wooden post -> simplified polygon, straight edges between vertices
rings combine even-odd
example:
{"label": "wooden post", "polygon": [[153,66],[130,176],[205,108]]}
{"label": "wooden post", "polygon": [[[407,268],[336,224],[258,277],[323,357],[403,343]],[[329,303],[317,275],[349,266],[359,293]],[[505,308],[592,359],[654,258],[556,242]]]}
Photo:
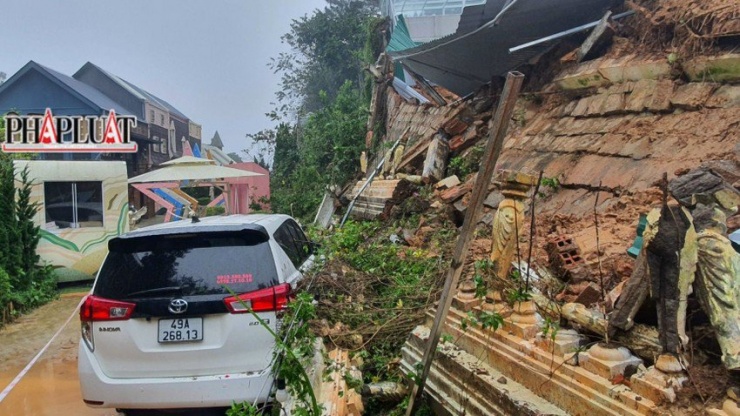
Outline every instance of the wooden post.
{"label": "wooden post", "polygon": [[606,13],[598,23],[591,33],[576,52],[576,62],[582,62],[584,59],[593,48],[611,38],[614,34],[614,32],[609,25],[609,19],[612,14],[611,10],[606,12]]}
{"label": "wooden post", "polygon": [[496,110],[485,151],[482,164],[478,173],[464,221],[462,230],[457,242],[433,324],[422,360],[422,369],[413,388],[407,409],[406,416],[413,415],[419,404],[441,333],[443,322],[451,305],[454,294],[466,260],[472,239],[495,167],[503,146],[503,142],[524,77],[521,73],[514,71],[508,73],[499,104]]}

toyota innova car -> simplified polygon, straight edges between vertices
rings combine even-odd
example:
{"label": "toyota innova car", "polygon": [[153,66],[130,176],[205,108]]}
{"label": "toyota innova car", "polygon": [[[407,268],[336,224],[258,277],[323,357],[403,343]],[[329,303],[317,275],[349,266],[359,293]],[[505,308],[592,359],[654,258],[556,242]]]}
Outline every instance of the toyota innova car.
{"label": "toyota innova car", "polygon": [[109,252],[98,273],[92,291],[83,302],[80,311],[81,329],[78,368],[83,400],[88,406],[127,409],[161,409],[223,407],[242,401],[264,403],[268,401],[273,378],[271,370],[275,340],[250,312],[250,308],[276,332],[279,328],[281,311],[285,309],[296,283],[313,261],[312,246],[295,220],[286,215],[233,215],[203,218],[199,223],[186,220],[143,228],[112,239],[109,243]]}

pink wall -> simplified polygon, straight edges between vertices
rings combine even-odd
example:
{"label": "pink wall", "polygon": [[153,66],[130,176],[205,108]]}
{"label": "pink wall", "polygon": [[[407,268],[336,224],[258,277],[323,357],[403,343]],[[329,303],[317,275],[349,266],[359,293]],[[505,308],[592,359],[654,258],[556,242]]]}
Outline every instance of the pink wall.
{"label": "pink wall", "polygon": [[[245,214],[251,211],[249,207],[250,203],[255,202],[259,203],[261,197],[270,198],[269,171],[254,162],[244,162],[242,163],[231,164],[227,167],[263,174],[262,176],[258,176],[242,178],[230,178],[225,180],[230,184],[232,191],[229,197],[229,212]],[[269,209],[269,206],[261,203],[263,210]]]}

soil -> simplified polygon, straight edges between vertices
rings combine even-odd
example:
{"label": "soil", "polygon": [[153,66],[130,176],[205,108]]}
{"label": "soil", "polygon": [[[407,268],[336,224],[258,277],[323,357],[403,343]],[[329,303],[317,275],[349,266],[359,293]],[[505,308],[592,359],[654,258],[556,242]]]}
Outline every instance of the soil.
{"label": "soil", "polygon": [[[115,416],[119,414],[114,409],[91,409],[84,404],[81,397],[77,375],[77,349],[79,337],[79,323],[74,316],[46,351],[0,404],[0,415],[34,415],[47,416],[66,415]],[[64,294],[58,299],[47,304],[0,330],[0,386],[3,390],[47,343],[71,315],[75,313],[83,293]]]}

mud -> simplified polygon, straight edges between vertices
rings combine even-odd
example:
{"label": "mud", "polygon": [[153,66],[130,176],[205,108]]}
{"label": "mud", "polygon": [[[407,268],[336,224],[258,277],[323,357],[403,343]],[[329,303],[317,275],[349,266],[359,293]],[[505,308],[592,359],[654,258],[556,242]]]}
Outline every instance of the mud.
{"label": "mud", "polygon": [[[35,364],[0,404],[0,415],[16,416],[29,415],[49,416],[54,415],[76,415],[115,416],[119,414],[112,409],[90,409],[82,401],[77,374],[77,348],[79,336],[79,322],[73,317]],[[80,293],[64,295],[59,299],[42,307],[0,330],[0,389],[4,389],[47,343],[73,312],[84,294]]]}

